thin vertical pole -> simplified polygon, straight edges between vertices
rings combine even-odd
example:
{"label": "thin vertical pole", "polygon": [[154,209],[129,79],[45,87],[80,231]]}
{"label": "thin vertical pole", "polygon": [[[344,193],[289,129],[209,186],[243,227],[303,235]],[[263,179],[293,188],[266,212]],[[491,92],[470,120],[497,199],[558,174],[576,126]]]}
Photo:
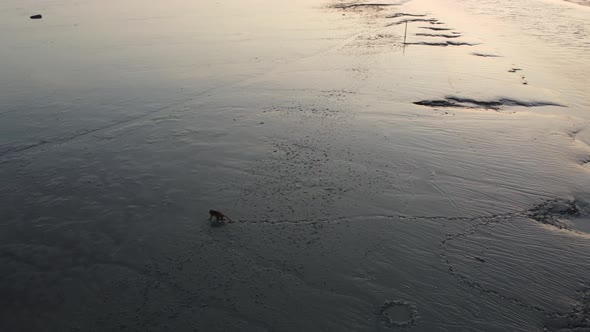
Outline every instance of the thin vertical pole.
{"label": "thin vertical pole", "polygon": [[404,46],[406,43],[407,31],[408,21],[404,22],[406,23],[405,26],[404,41]]}

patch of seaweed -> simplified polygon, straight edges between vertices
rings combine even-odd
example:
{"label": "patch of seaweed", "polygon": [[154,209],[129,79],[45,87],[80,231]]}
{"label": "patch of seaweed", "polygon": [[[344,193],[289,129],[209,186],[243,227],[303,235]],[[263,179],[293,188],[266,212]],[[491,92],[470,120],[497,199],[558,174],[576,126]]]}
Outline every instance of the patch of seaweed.
{"label": "patch of seaweed", "polygon": [[385,25],[388,27],[403,24],[407,22],[409,23],[414,22],[427,22],[431,24],[443,24],[439,22],[438,19],[423,19],[417,18],[415,19],[407,19]]}
{"label": "patch of seaweed", "polygon": [[477,45],[475,44],[464,42],[444,41],[446,42],[422,42],[406,43],[406,45],[414,45],[433,46],[445,47],[450,46],[473,46]]}
{"label": "patch of seaweed", "polygon": [[488,54],[482,53],[473,52],[472,55],[480,57],[500,57],[502,56],[492,54]]}
{"label": "patch of seaweed", "polygon": [[570,200],[556,199],[554,200],[548,201],[538,205],[529,210],[527,214],[529,218],[530,218],[541,223],[551,225],[563,229],[567,228],[567,227],[562,220],[568,218],[576,217],[580,215],[580,211],[575,200]]}
{"label": "patch of seaweed", "polygon": [[417,33],[414,35],[418,36],[435,37],[453,38],[457,38],[462,36],[459,34],[451,34],[453,35],[445,34],[439,34],[421,33]]}
{"label": "patch of seaweed", "polygon": [[368,8],[375,8],[379,9],[382,7],[396,6],[400,4],[382,3],[369,3],[363,4],[355,3],[351,3],[349,4],[341,4],[333,5],[332,8],[341,9],[347,9]]}
{"label": "patch of seaweed", "polygon": [[435,31],[448,31],[453,29],[447,28],[431,27],[421,27],[419,28],[426,29],[427,29]]}
{"label": "patch of seaweed", "polygon": [[477,109],[483,109],[500,110],[506,106],[536,107],[545,106],[555,106],[564,107],[564,106],[556,103],[541,101],[526,102],[513,99],[505,98],[497,99],[499,100],[485,101],[477,100],[469,98],[462,98],[450,96],[440,100],[426,100],[414,102],[414,104],[423,106],[436,107],[464,108]]}
{"label": "patch of seaweed", "polygon": [[391,18],[408,17],[424,17],[427,15],[423,14],[419,14],[401,13],[396,13],[393,15],[388,16],[385,18]]}
{"label": "patch of seaweed", "polygon": [[437,107],[452,107],[463,108],[467,107],[467,106],[459,104],[446,100],[424,100],[422,101],[414,102],[414,104],[422,106]]}

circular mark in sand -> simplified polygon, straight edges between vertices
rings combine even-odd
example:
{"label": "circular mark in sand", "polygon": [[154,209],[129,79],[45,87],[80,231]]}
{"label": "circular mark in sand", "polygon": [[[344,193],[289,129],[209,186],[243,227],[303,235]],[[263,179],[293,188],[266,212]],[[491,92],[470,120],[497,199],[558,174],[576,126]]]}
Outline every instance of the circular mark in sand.
{"label": "circular mark in sand", "polygon": [[409,302],[401,300],[387,300],[381,307],[378,312],[378,314],[385,325],[390,328],[395,327],[407,327],[415,325],[416,321],[419,317],[418,315],[418,311],[415,305]]}

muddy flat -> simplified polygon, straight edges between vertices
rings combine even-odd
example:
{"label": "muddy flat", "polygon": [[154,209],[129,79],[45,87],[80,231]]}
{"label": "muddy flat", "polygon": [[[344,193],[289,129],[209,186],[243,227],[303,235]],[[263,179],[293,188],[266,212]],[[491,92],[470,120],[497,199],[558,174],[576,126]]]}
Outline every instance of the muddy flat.
{"label": "muddy flat", "polygon": [[[126,0],[117,2],[4,0],[0,5],[0,178],[0,331],[586,331],[590,329],[590,72],[590,8],[587,1],[534,0],[286,1],[152,1]],[[230,219],[209,221],[211,209],[224,213]]]}

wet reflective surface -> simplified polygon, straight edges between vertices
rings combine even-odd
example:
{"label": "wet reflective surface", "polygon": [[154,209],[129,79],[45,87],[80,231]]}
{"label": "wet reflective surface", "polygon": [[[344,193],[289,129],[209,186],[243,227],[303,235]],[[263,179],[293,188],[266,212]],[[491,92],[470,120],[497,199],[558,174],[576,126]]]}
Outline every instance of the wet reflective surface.
{"label": "wet reflective surface", "polygon": [[[324,1],[175,1],[158,4],[130,0],[111,4],[62,0],[49,2],[5,1],[0,6],[0,63],[0,198],[0,329],[8,331],[200,330],[469,331],[561,331],[590,328],[588,315],[590,279],[590,199],[589,58],[590,8],[567,2],[535,0],[524,1],[419,0],[387,3]],[[234,221],[211,228],[208,210],[220,210]],[[39,12],[41,20],[28,19]]]}

